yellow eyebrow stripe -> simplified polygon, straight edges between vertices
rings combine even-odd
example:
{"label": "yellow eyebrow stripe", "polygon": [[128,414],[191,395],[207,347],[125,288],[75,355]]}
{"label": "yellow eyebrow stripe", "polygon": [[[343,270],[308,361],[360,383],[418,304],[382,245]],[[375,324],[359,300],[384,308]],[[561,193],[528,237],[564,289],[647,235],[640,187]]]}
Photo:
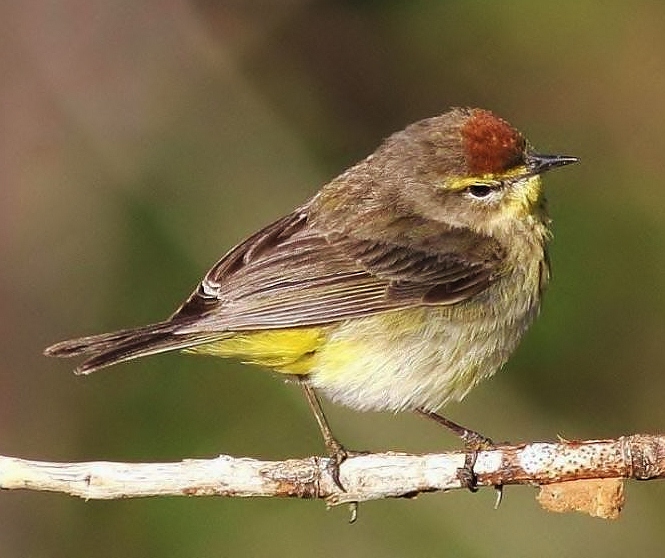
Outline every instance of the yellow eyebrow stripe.
{"label": "yellow eyebrow stripe", "polygon": [[509,181],[523,177],[529,174],[526,166],[519,166],[502,173],[489,173],[481,175],[469,177],[463,176],[451,177],[442,185],[443,189],[454,191],[459,191],[464,190],[477,183],[485,184],[490,187],[500,187],[502,181]]}

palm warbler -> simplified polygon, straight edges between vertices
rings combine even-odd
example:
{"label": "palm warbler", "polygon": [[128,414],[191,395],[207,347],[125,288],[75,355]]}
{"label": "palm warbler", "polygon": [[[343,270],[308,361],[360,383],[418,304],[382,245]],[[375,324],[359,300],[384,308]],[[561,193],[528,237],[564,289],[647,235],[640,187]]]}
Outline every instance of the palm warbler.
{"label": "palm warbler", "polygon": [[312,199],[235,246],[209,271],[195,291],[169,319],[151,325],[62,342],[45,349],[48,356],[87,356],[76,372],[82,374],[137,357],[177,349],[223,357],[234,357],[300,379],[331,454],[343,457],[343,449],[330,432],[315,391],[357,410],[417,411],[448,426],[466,439],[470,432],[434,413],[449,401],[462,399],[477,383],[495,373],[507,359],[538,312],[541,295],[549,277],[546,244],[550,235],[539,175],[548,169],[576,162],[576,157],[536,154],[518,131],[486,109],[458,109],[417,122],[391,136],[372,154],[324,186]]}

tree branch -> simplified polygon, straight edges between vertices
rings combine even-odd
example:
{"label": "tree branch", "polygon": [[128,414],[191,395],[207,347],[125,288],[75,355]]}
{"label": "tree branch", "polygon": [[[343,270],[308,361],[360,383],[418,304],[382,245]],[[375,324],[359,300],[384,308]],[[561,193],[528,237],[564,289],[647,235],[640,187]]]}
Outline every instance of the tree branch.
{"label": "tree branch", "polygon": [[[325,499],[329,506],[392,497],[412,497],[420,493],[463,488],[458,470],[464,466],[465,452],[417,455],[388,452],[349,457],[340,467],[340,479],[345,491],[336,485],[330,472],[328,458],[314,457],[281,461],[264,461],[222,455],[212,459],[189,459],[173,463],[121,463],[107,462],[55,463],[0,456],[0,489],[23,489],[65,493],[87,499],[109,499],[167,495],[257,497],[289,497]],[[473,469],[479,487],[515,484],[557,485],[538,498],[546,507],[560,511],[574,509],[605,517],[615,517],[623,504],[622,484],[617,479],[653,479],[665,477],[665,435],[638,435],[609,440],[567,441],[496,446],[490,450],[479,452]],[[599,484],[581,483],[590,479],[605,480]]]}

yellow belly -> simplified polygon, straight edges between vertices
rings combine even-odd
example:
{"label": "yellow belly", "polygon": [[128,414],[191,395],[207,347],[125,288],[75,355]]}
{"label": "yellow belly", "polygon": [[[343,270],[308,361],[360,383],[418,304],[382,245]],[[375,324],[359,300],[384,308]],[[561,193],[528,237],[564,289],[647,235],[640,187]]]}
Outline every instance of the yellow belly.
{"label": "yellow belly", "polygon": [[295,328],[231,334],[229,338],[192,348],[190,352],[237,358],[245,362],[261,365],[283,373],[307,376],[312,386],[334,401],[359,410],[381,410],[398,411],[424,407],[434,411],[451,400],[460,400],[481,380],[491,375],[507,360],[535,313],[531,310],[515,322],[515,316],[509,321],[496,320],[496,315],[470,312],[461,320],[457,309],[442,307],[421,307],[384,313],[346,321],[323,327]]}
{"label": "yellow belly", "polygon": [[423,408],[434,411],[450,401],[460,400],[479,382],[495,373],[508,358],[527,325],[498,322],[488,317],[458,321],[448,307],[422,307],[348,321],[332,332],[328,340],[315,354],[310,381],[315,388],[332,400],[358,410],[384,410],[393,412]]}
{"label": "yellow belly", "polygon": [[308,374],[312,368],[312,361],[317,352],[327,340],[329,327],[312,327],[308,328],[292,328],[238,333],[234,333],[229,337],[211,343],[188,348],[186,352],[236,358],[245,363],[255,364],[270,368],[283,373],[302,375]]}

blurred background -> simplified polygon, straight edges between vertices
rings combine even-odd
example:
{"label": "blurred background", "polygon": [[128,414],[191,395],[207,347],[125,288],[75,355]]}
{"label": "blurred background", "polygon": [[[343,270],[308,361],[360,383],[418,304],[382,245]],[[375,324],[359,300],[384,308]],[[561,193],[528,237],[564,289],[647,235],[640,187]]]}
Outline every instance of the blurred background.
{"label": "blurred background", "polygon": [[[551,249],[554,277],[540,318],[504,371],[446,410],[448,416],[497,440],[514,441],[613,437],[634,432],[664,432],[665,306],[665,4],[658,2],[502,2],[423,0],[361,1],[27,0],[0,4],[0,454],[47,460],[157,461],[228,454],[274,459],[322,453],[318,431],[298,388],[253,367],[202,357],[171,354],[135,361],[89,377],[74,377],[71,362],[45,359],[41,349],[56,340],[156,321],[169,315],[222,253],[254,230],[291,210],[338,173],[373,150],[385,136],[414,121],[459,105],[491,108],[522,130],[541,151],[579,155],[583,163],[546,176],[555,236]],[[627,506],[620,521],[607,522],[580,515],[554,515],[538,509],[531,487],[508,487],[501,509],[493,511],[493,492],[424,495],[413,501],[382,501],[361,506],[358,524],[349,527],[347,509],[326,510],[322,502],[188,498],[87,502],[56,494],[17,492],[0,493],[0,555],[42,557],[340,556],[607,556],[661,556],[665,540],[665,483],[628,483]],[[334,431],[349,448],[430,452],[459,446],[450,435],[414,416],[356,412],[326,405]]]}

